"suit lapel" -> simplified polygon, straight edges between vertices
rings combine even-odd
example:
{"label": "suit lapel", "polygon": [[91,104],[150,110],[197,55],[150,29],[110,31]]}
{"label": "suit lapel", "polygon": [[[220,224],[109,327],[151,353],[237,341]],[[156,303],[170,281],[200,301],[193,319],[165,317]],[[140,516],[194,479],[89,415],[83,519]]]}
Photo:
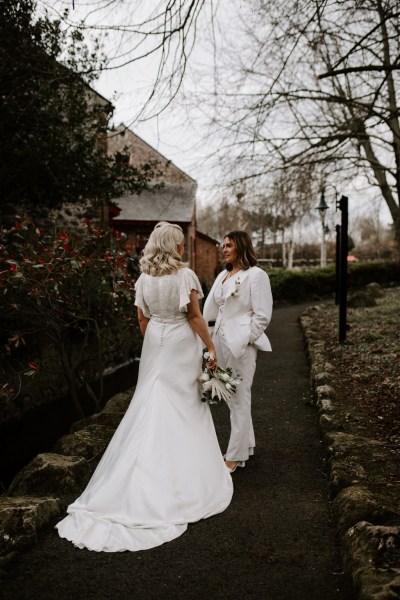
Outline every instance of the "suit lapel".
{"label": "suit lapel", "polygon": [[240,283],[242,283],[248,276],[251,268],[250,268],[246,270],[241,272],[240,277],[239,275]]}
{"label": "suit lapel", "polygon": [[[241,271],[240,275],[235,276],[235,280],[239,279],[241,285],[248,276],[249,274],[250,268],[244,271]],[[226,297],[225,303],[225,305],[228,301],[231,302],[234,300],[235,296],[233,296],[230,294]]]}

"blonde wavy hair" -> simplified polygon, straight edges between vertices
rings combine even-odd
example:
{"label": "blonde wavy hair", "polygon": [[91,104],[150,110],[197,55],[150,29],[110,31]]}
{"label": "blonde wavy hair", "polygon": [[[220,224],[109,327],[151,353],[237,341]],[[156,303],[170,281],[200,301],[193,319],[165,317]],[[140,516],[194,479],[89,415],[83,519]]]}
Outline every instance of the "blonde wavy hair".
{"label": "blonde wavy hair", "polygon": [[143,251],[142,257],[140,260],[140,267],[142,272],[155,276],[159,276],[169,274],[180,269],[185,266],[179,253],[178,248],[184,241],[184,235],[182,229],[179,225],[166,222],[159,222],[155,227]]}

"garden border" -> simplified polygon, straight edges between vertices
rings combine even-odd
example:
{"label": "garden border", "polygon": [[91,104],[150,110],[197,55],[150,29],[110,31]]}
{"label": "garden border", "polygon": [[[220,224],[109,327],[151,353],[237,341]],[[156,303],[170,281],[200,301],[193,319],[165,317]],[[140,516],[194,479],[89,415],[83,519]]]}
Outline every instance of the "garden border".
{"label": "garden border", "polygon": [[335,387],[335,367],[329,362],[325,344],[321,339],[321,333],[314,325],[313,313],[323,310],[323,305],[308,308],[300,317],[300,322],[305,338],[310,365],[311,379],[320,430],[326,449],[330,493],[342,552],[342,559],[345,572],[351,577],[358,600],[393,600],[400,597],[400,488],[390,483],[384,473],[396,468],[396,458],[383,442],[345,432],[345,411]]}

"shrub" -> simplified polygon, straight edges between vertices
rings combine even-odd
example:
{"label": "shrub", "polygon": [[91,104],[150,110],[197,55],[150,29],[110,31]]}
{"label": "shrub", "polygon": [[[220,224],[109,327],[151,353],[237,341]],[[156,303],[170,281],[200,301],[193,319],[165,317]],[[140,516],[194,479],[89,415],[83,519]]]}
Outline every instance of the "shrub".
{"label": "shrub", "polygon": [[273,297],[275,302],[288,303],[298,303],[310,300],[317,300],[334,292],[335,288],[335,272],[334,267],[329,267],[325,269],[319,269],[304,271],[273,270],[268,272],[270,278]]}
{"label": "shrub", "polygon": [[[94,226],[86,220],[81,231],[75,232],[60,231],[56,237],[52,237],[28,220],[19,219],[13,228],[0,231],[0,354],[17,380],[24,376],[32,376],[43,370],[49,373],[62,374],[67,382],[71,399],[79,416],[84,416],[76,390],[83,385],[98,409],[102,400],[102,385],[96,396],[88,381],[98,377],[101,383],[107,354],[122,341],[116,335],[115,323],[120,323],[133,339],[138,339],[134,305],[134,284],[138,270],[135,260],[131,258],[129,246],[124,248],[119,232]],[[13,395],[7,380],[2,387],[3,395]],[[41,345],[45,345],[45,351],[40,351]]]}
{"label": "shrub", "polygon": [[388,286],[400,283],[400,263],[396,261],[391,261],[377,260],[350,264],[349,267],[348,277],[349,287],[360,288],[372,282],[376,282],[384,286]]}
{"label": "shrub", "polygon": [[[304,271],[292,271],[280,269],[267,270],[271,283],[272,291],[275,303],[297,303],[316,300],[334,295],[336,282],[335,265],[322,269],[315,269]],[[392,261],[373,261],[364,263],[348,264],[348,288],[359,289],[372,282],[376,282],[384,286],[400,283],[400,263]]]}

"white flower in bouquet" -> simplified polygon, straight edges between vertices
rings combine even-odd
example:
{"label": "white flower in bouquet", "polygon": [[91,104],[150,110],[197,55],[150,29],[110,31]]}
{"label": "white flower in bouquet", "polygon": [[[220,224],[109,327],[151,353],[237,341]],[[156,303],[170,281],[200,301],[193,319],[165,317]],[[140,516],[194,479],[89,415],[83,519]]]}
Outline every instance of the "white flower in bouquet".
{"label": "white flower in bouquet", "polygon": [[212,382],[209,380],[202,383],[202,387],[201,385],[203,392],[204,392],[208,391],[212,389]]}
{"label": "white flower in bouquet", "polygon": [[208,351],[203,354],[203,371],[199,378],[202,395],[201,401],[213,404],[222,401],[227,402],[232,396],[236,392],[237,386],[240,382],[237,376],[235,379],[232,375],[232,369],[230,368],[224,369],[220,367],[211,367],[207,365],[216,358]]}
{"label": "white flower in bouquet", "polygon": [[208,373],[204,372],[203,372],[200,377],[201,378],[199,378],[201,382],[206,382],[210,380],[210,375]]}

